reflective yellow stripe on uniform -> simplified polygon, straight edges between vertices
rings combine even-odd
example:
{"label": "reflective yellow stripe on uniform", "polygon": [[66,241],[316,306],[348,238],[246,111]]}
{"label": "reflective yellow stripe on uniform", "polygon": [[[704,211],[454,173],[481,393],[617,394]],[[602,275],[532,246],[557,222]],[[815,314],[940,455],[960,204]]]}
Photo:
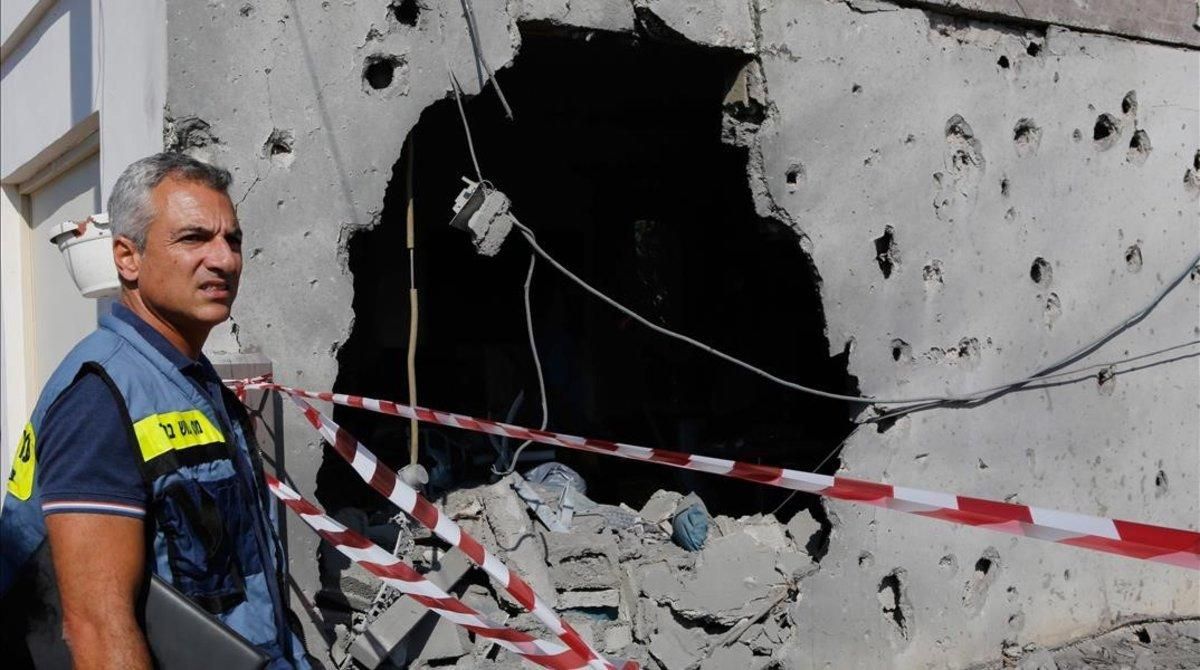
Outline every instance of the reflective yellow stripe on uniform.
{"label": "reflective yellow stripe on uniform", "polygon": [[28,500],[32,493],[36,460],[36,437],[31,423],[27,423],[22,433],[13,462],[13,467],[7,482],[7,491],[20,500]]}
{"label": "reflective yellow stripe on uniform", "polygon": [[196,446],[222,442],[226,439],[219,430],[199,409],[150,415],[134,423],[134,429],[143,459],[148,462],[157,457],[172,450],[181,450]]}

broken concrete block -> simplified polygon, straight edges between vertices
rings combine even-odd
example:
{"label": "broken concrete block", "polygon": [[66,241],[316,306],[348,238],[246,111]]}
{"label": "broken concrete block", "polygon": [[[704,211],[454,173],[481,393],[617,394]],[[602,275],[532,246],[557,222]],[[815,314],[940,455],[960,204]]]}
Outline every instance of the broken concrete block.
{"label": "broken concrete block", "polygon": [[747,646],[739,643],[717,649],[699,665],[699,670],[714,670],[745,669],[753,666],[753,653]]}
{"label": "broken concrete block", "polygon": [[620,603],[619,592],[615,589],[601,589],[599,590],[578,590],[562,591],[558,593],[558,608],[563,609],[610,608],[617,608]]}
{"label": "broken concrete block", "polygon": [[821,531],[821,525],[813,516],[809,510],[805,509],[797,512],[788,523],[786,527],[787,533],[798,547],[802,549],[806,547],[809,541],[813,536]]}
{"label": "broken concrete block", "polygon": [[677,492],[660,490],[654,493],[642,508],[638,515],[649,524],[659,525],[669,520],[683,496]]}
{"label": "broken concrete block", "polygon": [[1019,667],[1020,670],[1058,670],[1058,665],[1051,653],[1045,650],[1039,650],[1025,656],[1021,661]]}
{"label": "broken concrete block", "polygon": [[610,534],[585,535],[584,534],[548,534],[545,538],[551,577],[560,591],[583,590],[616,589],[620,584],[620,578],[616,570],[617,563],[615,542]]}
{"label": "broken concrete block", "polygon": [[778,557],[775,551],[757,544],[746,533],[712,539],[701,553],[693,575],[681,575],[663,563],[652,564],[642,572],[642,592],[685,619],[733,625],[743,618],[757,614],[774,589],[786,580],[776,569]]}
{"label": "broken concrete block", "polygon": [[794,548],[786,535],[784,527],[772,517],[764,517],[757,516],[744,519],[741,531],[749,536],[760,545],[764,546],[776,551],[790,551]]}
{"label": "broken concrete block", "polygon": [[657,612],[658,608],[651,601],[644,599],[633,601],[633,633],[636,640],[640,642],[648,642],[653,634],[657,629],[658,623]]}
{"label": "broken concrete block", "polygon": [[701,660],[706,646],[706,637],[700,629],[683,627],[668,611],[663,611],[659,619],[658,631],[651,636],[649,647],[650,654],[667,670],[685,670]]}
{"label": "broken concrete block", "polygon": [[602,649],[606,653],[616,653],[633,643],[633,630],[630,624],[622,622],[617,622],[605,628]]}
{"label": "broken concrete block", "polygon": [[[405,597],[398,600],[366,627],[350,646],[350,654],[357,662],[369,668],[378,667],[387,657],[400,666],[418,659],[439,660],[458,658],[468,653],[472,647],[465,630],[433,613],[410,598]],[[467,559],[457,552],[441,555],[435,569],[425,575],[442,589],[449,591],[464,578],[471,566]]]}
{"label": "broken concrete block", "polygon": [[[542,544],[531,523],[525,507],[511,487],[511,476],[481,490],[481,499],[484,506],[485,515],[498,546],[489,548],[498,554],[502,551],[508,567],[516,572],[552,607],[556,607],[556,599],[549,572],[542,555]],[[511,597],[500,591],[502,597],[511,602]]]}

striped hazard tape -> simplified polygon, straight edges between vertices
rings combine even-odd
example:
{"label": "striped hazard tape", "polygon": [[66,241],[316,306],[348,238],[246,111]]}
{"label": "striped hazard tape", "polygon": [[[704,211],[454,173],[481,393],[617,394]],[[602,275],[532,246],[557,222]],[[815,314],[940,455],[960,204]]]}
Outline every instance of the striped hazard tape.
{"label": "striped hazard tape", "polygon": [[537,665],[554,670],[577,670],[589,667],[588,662],[564,645],[537,639],[526,633],[508,628],[495,622],[426,579],[413,568],[366,538],[338,523],[273,476],[266,474],[266,479],[271,492],[338,551],[382,580],[440,616],[519,655]]}
{"label": "striped hazard tape", "polygon": [[[459,549],[471,562],[485,571],[497,586],[501,587],[574,652],[588,661],[588,667],[611,670],[616,668],[591,647],[567,622],[563,621],[527,583],[434,505],[401,480],[395,472],[380,462],[375,455],[349,433],[299,397],[291,395],[293,401],[312,425],[369,485],[410,516],[450,545]],[[627,669],[636,670],[638,664],[626,664]]]}
{"label": "striped hazard tape", "polygon": [[246,383],[245,389],[274,389],[295,397],[315,399],[430,423],[578,450],[603,454],[736,478],[978,527],[1145,560],[1200,570],[1200,535],[1197,531],[1104,518],[979,498],[916,489],[868,481],[734,461],[539,430],[386,401],[343,394],[309,392],[268,382]]}

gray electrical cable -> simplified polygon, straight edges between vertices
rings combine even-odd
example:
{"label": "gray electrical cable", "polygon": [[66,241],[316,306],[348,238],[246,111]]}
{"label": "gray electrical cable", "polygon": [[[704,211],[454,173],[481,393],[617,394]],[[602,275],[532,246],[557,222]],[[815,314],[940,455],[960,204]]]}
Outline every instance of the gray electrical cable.
{"label": "gray electrical cable", "polygon": [[[533,328],[530,295],[532,278],[537,258],[536,254],[531,254],[530,263],[524,286],[524,305],[528,338],[531,351],[537,373],[541,403],[542,416],[540,429],[545,430],[548,424],[548,404],[543,372],[537,347]],[[507,469],[503,471],[499,471],[493,468],[493,472],[502,477],[515,471],[522,453],[533,441],[527,440],[514,451]]]}
{"label": "gray electrical cable", "polygon": [[487,80],[493,84],[500,102],[508,119],[513,120],[513,113],[494,73],[484,57],[478,36],[478,28],[473,9],[472,3],[468,0],[461,0],[461,2],[476,63],[477,75],[481,92],[486,83],[483,76],[484,71],[487,75]]}
{"label": "gray electrical cable", "polygon": [[461,99],[462,95],[460,86],[452,70],[447,66],[450,81],[466,137],[469,153],[479,182],[484,182],[474,147],[473,140],[463,104]]}
{"label": "gray electrical cable", "polygon": [[1196,255],[1179,275],[1165,285],[1150,303],[1125,319],[1104,334],[1029,376],[1015,381],[960,395],[931,396],[904,398],[877,398],[831,393],[786,380],[697,340],[654,323],[601,292],[573,273],[555,259],[537,243],[535,234],[521,223],[514,221],[514,226],[519,229],[533,250],[565,276],[596,297],[652,330],[689,344],[710,354],[787,388],[825,398],[867,404],[891,404],[900,405],[956,403],[968,402],[996,392],[1026,384],[1042,376],[1055,371],[1090,354],[1114,336],[1143,319],[1200,263],[1200,254]]}

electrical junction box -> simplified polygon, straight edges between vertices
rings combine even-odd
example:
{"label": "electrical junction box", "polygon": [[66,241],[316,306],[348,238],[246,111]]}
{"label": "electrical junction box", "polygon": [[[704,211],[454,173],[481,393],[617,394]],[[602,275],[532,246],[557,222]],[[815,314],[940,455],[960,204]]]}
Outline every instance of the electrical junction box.
{"label": "electrical junction box", "polygon": [[503,193],[493,188],[486,182],[473,182],[464,177],[467,187],[457,196],[453,209],[455,215],[450,222],[451,226],[471,233],[474,246],[479,254],[490,257],[495,255],[512,229],[515,221],[510,212],[510,201]]}

